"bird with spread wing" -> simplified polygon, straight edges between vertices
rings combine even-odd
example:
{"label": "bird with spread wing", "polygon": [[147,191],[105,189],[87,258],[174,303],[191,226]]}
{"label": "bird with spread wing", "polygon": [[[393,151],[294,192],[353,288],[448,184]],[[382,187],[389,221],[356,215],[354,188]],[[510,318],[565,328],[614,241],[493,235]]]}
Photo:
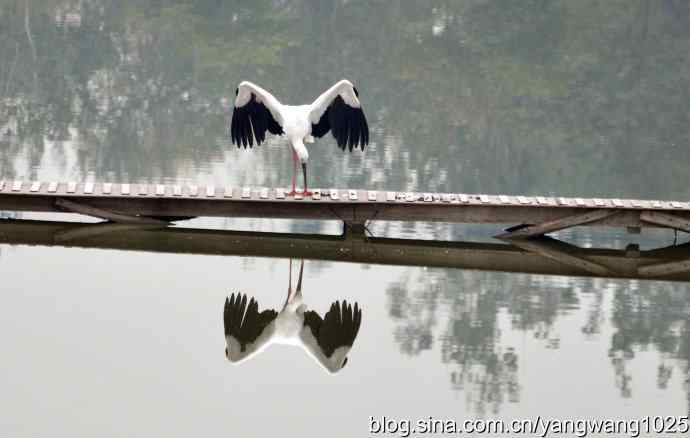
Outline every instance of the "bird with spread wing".
{"label": "bird with spread wing", "polygon": [[310,104],[294,106],[282,104],[268,91],[248,81],[241,82],[237,88],[230,129],[232,143],[245,148],[262,144],[266,139],[266,133],[286,136],[292,147],[293,171],[291,196],[296,194],[295,185],[297,161],[301,163],[304,179],[304,188],[302,194],[306,196],[311,195],[307,187],[307,165],[309,154],[305,144],[313,142],[315,137],[320,138],[330,131],[341,149],[351,151],[359,146],[362,151],[369,142],[369,127],[359,99],[359,92],[350,81],[343,79],[331,87]]}
{"label": "bird with spread wing", "polygon": [[223,314],[226,343],[225,355],[232,363],[239,363],[257,355],[273,343],[299,346],[328,372],[335,373],[344,367],[348,360],[347,356],[353,345],[361,324],[361,310],[356,302],[353,307],[348,301],[333,302],[323,318],[316,312],[307,308],[303,301],[301,289],[304,261],[301,262],[297,285],[293,292],[291,285],[292,261],[290,261],[289,289],[286,300],[280,312],[270,309],[259,311],[258,302],[252,297],[248,302],[246,294],[233,294],[226,299]]}

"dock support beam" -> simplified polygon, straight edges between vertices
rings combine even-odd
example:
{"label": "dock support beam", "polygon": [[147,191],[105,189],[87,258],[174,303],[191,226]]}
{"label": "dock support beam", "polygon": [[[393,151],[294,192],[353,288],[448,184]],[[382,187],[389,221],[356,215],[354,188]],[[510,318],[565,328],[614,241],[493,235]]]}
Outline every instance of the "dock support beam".
{"label": "dock support beam", "polygon": [[642,277],[649,277],[651,278],[683,273],[690,271],[690,259],[685,259],[687,260],[668,262],[660,263],[643,266],[638,269],[638,274]]}
{"label": "dock support beam", "polygon": [[497,239],[510,239],[525,238],[543,235],[548,233],[575,226],[598,221],[618,213],[616,210],[608,210],[601,209],[590,211],[586,213],[568,216],[558,219],[524,227],[495,236]]}
{"label": "dock support beam", "polygon": [[169,223],[161,220],[147,217],[137,216],[133,216],[116,213],[76,202],[62,198],[55,199],[55,205],[59,208],[68,211],[107,220],[114,222],[126,224],[151,225],[167,226]]}
{"label": "dock support beam", "polygon": [[640,216],[640,220],[650,223],[684,231],[690,233],[690,220],[676,216],[676,215],[651,211],[643,211]]}
{"label": "dock support beam", "polygon": [[578,268],[586,272],[601,276],[613,277],[617,274],[608,267],[574,254],[577,247],[572,246],[554,239],[543,237],[544,238],[524,239],[510,239],[509,243],[526,251],[531,252],[556,261],[572,267]]}

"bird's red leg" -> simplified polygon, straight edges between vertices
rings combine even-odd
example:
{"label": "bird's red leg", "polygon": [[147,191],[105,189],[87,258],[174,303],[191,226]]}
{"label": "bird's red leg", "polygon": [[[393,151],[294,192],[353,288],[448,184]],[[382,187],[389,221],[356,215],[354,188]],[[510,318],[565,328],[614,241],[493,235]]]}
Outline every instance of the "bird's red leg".
{"label": "bird's red leg", "polygon": [[293,155],[292,153],[293,161],[293,167],[292,186],[292,190],[286,195],[290,196],[294,196],[296,193],[296,177],[297,159],[297,155],[295,151],[293,149]]}
{"label": "bird's red leg", "polygon": [[301,292],[302,278],[303,274],[304,260],[303,258],[300,263],[300,268],[297,286],[296,285],[296,290],[297,292]]}
{"label": "bird's red leg", "polygon": [[289,282],[288,289],[288,293],[286,299],[285,305],[286,307],[289,302],[292,294],[291,280],[292,266],[292,259],[290,259],[289,262],[289,277],[288,284]]}

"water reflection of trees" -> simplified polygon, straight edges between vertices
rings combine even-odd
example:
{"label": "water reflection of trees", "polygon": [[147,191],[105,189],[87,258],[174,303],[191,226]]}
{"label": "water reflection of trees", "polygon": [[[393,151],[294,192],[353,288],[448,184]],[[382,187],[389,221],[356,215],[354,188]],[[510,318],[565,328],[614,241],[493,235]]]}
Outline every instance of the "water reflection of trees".
{"label": "water reflection of trees", "polygon": [[[175,178],[187,161],[200,165],[225,148],[227,104],[236,82],[245,77],[272,86],[287,102],[313,95],[343,75],[362,83],[374,133],[374,145],[364,157],[323,157],[335,183],[395,188],[418,187],[434,190],[549,192],[555,187],[565,194],[688,197],[683,180],[690,149],[682,147],[690,137],[687,108],[690,90],[687,64],[677,55],[690,49],[690,8],[681,0],[627,2],[623,0],[596,3],[525,1],[507,5],[471,0],[429,6],[415,1],[373,2],[296,0],[281,1],[153,0],[132,1],[8,0],[0,5],[0,54],[5,61],[0,68],[0,124],[3,134],[0,171],[11,178],[16,171],[30,176],[45,153],[46,142],[57,142],[57,154],[64,154],[64,141],[76,142],[80,156],[77,173],[122,178]],[[27,158],[19,170],[11,159],[20,155]],[[261,160],[283,160],[266,153]]]}
{"label": "water reflection of trees", "polygon": [[656,358],[657,387],[665,390],[677,373],[688,396],[690,409],[690,327],[690,297],[686,286],[672,283],[597,279],[576,279],[462,271],[433,271],[420,269],[407,272],[405,277],[392,284],[387,291],[389,299],[389,312],[395,323],[394,336],[403,354],[416,355],[425,350],[435,349],[440,352],[440,360],[449,367],[450,388],[463,392],[470,408],[480,415],[498,413],[504,403],[520,401],[521,385],[518,378],[520,351],[517,346],[507,344],[501,332],[502,328],[528,333],[540,341],[545,349],[559,349],[562,330],[559,326],[559,318],[577,311],[584,316],[581,332],[584,340],[600,337],[604,326],[611,326],[609,357],[614,375],[613,383],[623,398],[635,397],[635,382],[629,368],[642,351],[652,351]]}
{"label": "water reflection of trees", "polygon": [[514,349],[500,345],[500,333],[497,321],[500,302],[505,304],[507,297],[499,288],[486,287],[487,273],[473,272],[441,278],[425,270],[408,270],[405,277],[388,287],[389,311],[396,324],[394,336],[402,352],[409,355],[417,355],[426,350],[431,350],[436,342],[441,354],[441,361],[450,367],[450,378],[452,389],[464,392],[468,403],[478,414],[497,413],[502,403],[518,401],[520,391],[517,379],[518,357]]}
{"label": "water reflection of trees", "polygon": [[616,378],[615,382],[623,397],[634,397],[634,382],[627,368],[640,352],[652,349],[658,355],[657,376],[657,386],[661,389],[665,389],[674,373],[680,373],[684,386],[690,379],[690,353],[688,337],[690,330],[690,299],[687,288],[665,283],[630,282],[626,287],[615,288],[611,312],[611,320],[615,330],[612,336],[609,354]]}

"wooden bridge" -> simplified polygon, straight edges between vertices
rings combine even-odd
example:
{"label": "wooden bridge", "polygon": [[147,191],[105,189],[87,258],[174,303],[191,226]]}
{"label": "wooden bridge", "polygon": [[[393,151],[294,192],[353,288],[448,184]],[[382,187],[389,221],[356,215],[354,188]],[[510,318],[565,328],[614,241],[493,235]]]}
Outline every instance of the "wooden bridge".
{"label": "wooden bridge", "polygon": [[653,200],[584,198],[447,193],[425,193],[328,189],[314,189],[311,197],[288,197],[284,189],[187,185],[11,181],[0,181],[0,210],[79,213],[119,223],[160,225],[179,220],[202,216],[264,218],[281,218],[343,221],[347,230],[363,232],[366,223],[373,220],[392,221],[501,224],[513,226],[496,238],[515,239],[537,236],[575,226],[609,226],[626,227],[633,233],[644,227],[663,227],[690,232],[690,202]]}

